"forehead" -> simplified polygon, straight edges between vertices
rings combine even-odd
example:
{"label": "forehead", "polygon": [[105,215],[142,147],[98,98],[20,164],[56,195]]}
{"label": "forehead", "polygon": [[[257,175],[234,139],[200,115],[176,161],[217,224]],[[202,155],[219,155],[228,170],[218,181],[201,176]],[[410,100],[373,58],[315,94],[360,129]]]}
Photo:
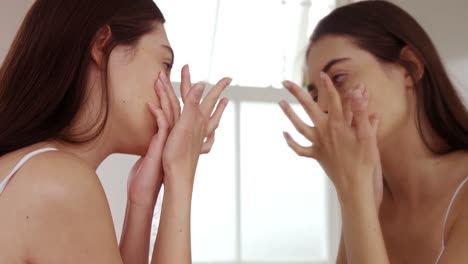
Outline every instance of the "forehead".
{"label": "forehead", "polygon": [[150,43],[152,45],[162,46],[160,45],[170,46],[169,40],[168,39],[165,28],[163,24],[159,22],[158,22],[154,24],[154,29],[149,33],[142,37],[142,42],[146,43]]}
{"label": "forehead", "polygon": [[322,70],[325,65],[332,60],[336,59],[345,58],[349,58],[353,61],[359,58],[359,60],[365,59],[369,59],[370,55],[366,52],[360,49],[352,42],[350,38],[341,36],[325,36],[313,44],[310,48],[309,53],[307,59],[307,67],[308,75],[318,75]]}

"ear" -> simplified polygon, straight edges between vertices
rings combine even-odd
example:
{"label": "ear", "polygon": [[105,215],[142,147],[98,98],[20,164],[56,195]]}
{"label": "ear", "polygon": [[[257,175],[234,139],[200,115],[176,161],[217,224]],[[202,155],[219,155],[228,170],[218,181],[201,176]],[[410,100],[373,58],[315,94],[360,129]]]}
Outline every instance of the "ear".
{"label": "ear", "polygon": [[98,30],[98,31],[95,36],[91,51],[91,58],[94,63],[100,68],[102,67],[104,58],[105,52],[106,47],[112,36],[111,28],[107,25]]}
{"label": "ear", "polygon": [[413,48],[409,46],[405,46],[400,53],[400,60],[407,66],[405,76],[405,82],[408,87],[414,87],[415,82],[419,82],[422,78],[424,76],[424,72],[425,68],[423,63],[420,57],[418,52]]}

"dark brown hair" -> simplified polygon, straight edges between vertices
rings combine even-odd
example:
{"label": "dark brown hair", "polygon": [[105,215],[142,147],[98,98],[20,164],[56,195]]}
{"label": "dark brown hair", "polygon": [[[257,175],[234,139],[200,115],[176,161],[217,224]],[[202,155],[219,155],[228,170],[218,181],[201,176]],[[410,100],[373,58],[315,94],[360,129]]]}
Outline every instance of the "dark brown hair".
{"label": "dark brown hair", "polygon": [[[416,85],[418,101],[418,125],[420,133],[427,147],[437,154],[442,154],[460,150],[468,150],[468,112],[461,98],[449,78],[438,53],[433,43],[428,35],[415,19],[406,12],[394,4],[384,1],[363,1],[341,7],[336,9],[320,21],[311,37],[307,56],[308,56],[311,45],[325,36],[330,35],[344,36],[348,37],[360,48],[370,53],[382,62],[399,64],[406,68],[412,75]],[[415,50],[424,67],[424,76],[418,81],[415,77],[415,65],[407,61],[402,60],[401,55],[402,49],[408,46]],[[433,147],[422,130],[421,117],[426,118],[430,126],[444,142],[446,146],[442,147]]]}
{"label": "dark brown hair", "polygon": [[[78,1],[60,0],[36,0],[26,16],[0,69],[0,156],[23,147],[46,140],[55,139],[71,143],[83,143],[91,140],[100,135],[105,126],[108,114],[107,63],[111,51],[118,45],[135,45],[142,36],[152,31],[156,22],[165,23],[164,16],[152,0],[82,0]],[[71,134],[69,129],[86,99],[86,87],[87,70],[90,63],[91,50],[98,31],[107,25],[111,30],[111,39],[106,43],[103,72],[103,110],[90,130]]]}

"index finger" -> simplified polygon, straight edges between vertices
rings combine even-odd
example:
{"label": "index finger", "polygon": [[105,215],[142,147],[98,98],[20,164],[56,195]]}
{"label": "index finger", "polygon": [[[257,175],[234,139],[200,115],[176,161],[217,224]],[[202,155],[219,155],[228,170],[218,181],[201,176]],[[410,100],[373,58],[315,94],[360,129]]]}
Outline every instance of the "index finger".
{"label": "index finger", "polygon": [[212,113],[215,106],[222,92],[229,86],[233,79],[229,78],[223,78],[210,90],[204,99],[201,105],[201,109],[204,114],[209,117]]}
{"label": "index finger", "polygon": [[329,76],[325,73],[321,71],[320,76],[325,89],[327,91],[329,103],[328,104],[328,111],[330,118],[337,120],[344,120],[343,109],[343,108],[340,96],[337,91],[332,81]]}
{"label": "index finger", "polygon": [[316,102],[315,102],[310,94],[296,84],[290,81],[284,81],[283,84],[286,89],[297,99],[313,122],[315,126],[324,119],[325,115]]}
{"label": "index finger", "polygon": [[191,88],[191,78],[190,74],[189,65],[187,64],[182,68],[181,75],[181,85],[180,90],[183,103],[184,102]]}

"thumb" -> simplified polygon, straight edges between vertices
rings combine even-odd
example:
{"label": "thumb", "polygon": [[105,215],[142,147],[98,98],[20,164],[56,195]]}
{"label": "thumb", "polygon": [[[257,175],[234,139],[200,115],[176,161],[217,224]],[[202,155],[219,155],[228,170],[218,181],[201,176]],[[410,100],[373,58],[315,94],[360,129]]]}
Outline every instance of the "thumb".
{"label": "thumb", "polygon": [[353,91],[351,101],[352,99],[351,106],[351,110],[353,114],[357,134],[358,138],[367,138],[373,135],[373,129],[370,122],[369,118],[368,109],[368,99],[367,94],[362,83],[357,89]]}

